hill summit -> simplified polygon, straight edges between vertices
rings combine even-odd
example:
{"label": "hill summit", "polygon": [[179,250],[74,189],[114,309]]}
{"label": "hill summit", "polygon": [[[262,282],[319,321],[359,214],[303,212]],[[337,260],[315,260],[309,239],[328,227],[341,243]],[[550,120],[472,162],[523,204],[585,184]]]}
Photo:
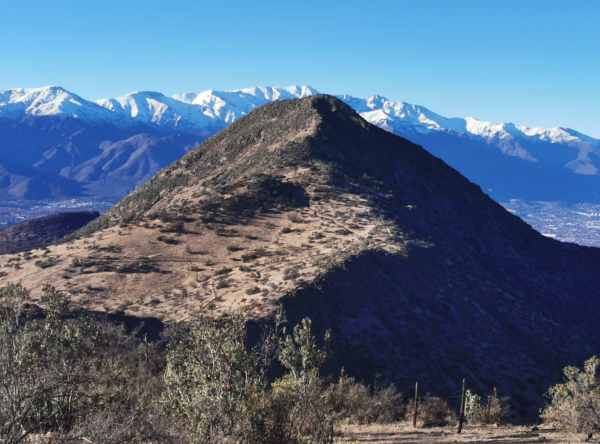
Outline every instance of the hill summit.
{"label": "hill summit", "polygon": [[39,286],[47,281],[68,292],[79,307],[168,320],[181,320],[201,305],[219,317],[239,308],[255,319],[267,319],[279,301],[293,320],[309,315],[319,330],[333,329],[335,365],[368,380],[378,373],[407,389],[418,379],[423,389],[446,397],[459,389],[462,378],[478,393],[497,391],[512,397],[518,417],[535,417],[545,389],[556,380],[563,366],[586,359],[600,344],[596,321],[600,312],[598,294],[600,254],[596,249],[561,243],[544,237],[493,201],[474,184],[417,145],[368,123],[346,104],[331,96],[320,95],[301,99],[272,102],[249,113],[165,169],[50,253],[52,265],[40,270],[33,260],[36,252],[17,262],[12,255],[0,257],[0,265],[20,264],[1,281],[21,280],[34,290],[32,303],[38,303]]}

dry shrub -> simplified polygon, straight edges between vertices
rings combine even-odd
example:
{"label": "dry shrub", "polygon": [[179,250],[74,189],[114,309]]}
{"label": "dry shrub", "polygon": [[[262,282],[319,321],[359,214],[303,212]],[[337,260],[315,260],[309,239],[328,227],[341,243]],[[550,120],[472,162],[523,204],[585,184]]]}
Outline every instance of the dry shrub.
{"label": "dry shrub", "polygon": [[30,292],[19,284],[10,284],[0,289],[0,394],[0,442],[14,444],[44,435],[43,442],[51,443],[78,441],[113,443],[117,442],[144,443],[175,443],[172,422],[162,411],[156,401],[162,389],[162,359],[156,350],[156,345],[145,342],[121,328],[86,316],[67,317],[69,300],[60,292],[48,285],[43,286],[43,301],[46,307],[43,318],[26,320],[21,316],[22,306]]}
{"label": "dry shrub", "polygon": [[[424,397],[419,399],[417,411],[417,424],[421,427],[439,427],[451,425],[455,425],[457,421],[457,413],[448,407],[448,402],[438,397],[432,397],[428,394]],[[406,415],[407,418],[412,419],[414,412],[414,399],[408,403]]]}
{"label": "dry shrub", "polygon": [[287,217],[290,222],[299,224],[303,222],[302,218],[300,214],[295,212],[291,212],[293,213],[288,213]]}
{"label": "dry shrub", "polygon": [[[162,399],[165,409],[176,419],[181,421],[185,431],[193,442],[203,443],[216,442],[273,443],[297,443],[309,441],[313,443],[331,443],[333,439],[333,417],[323,395],[325,384],[318,371],[327,357],[327,351],[317,347],[311,332],[311,322],[307,318],[288,335],[279,328],[280,321],[276,321],[274,327],[266,331],[258,345],[249,350],[246,341],[246,319],[240,312],[227,319],[208,319],[200,314],[191,321],[172,326],[169,333],[171,340],[168,350],[165,378],[166,387]],[[271,363],[276,357],[287,371],[286,375],[269,386],[266,375]]]}
{"label": "dry shrub", "polygon": [[184,230],[184,225],[183,221],[177,221],[173,222],[169,222],[166,226],[159,229],[160,233],[171,233],[180,232]]}
{"label": "dry shrub", "polygon": [[406,408],[403,402],[403,394],[397,391],[395,385],[386,383],[376,384],[372,387],[358,382],[353,378],[346,376],[343,372],[336,384],[331,384],[327,391],[328,401],[332,406],[339,420],[345,421],[351,424],[358,424],[362,425],[375,423],[382,424],[395,422],[401,420]]}
{"label": "dry shrub", "polygon": [[586,441],[590,440],[594,434],[600,433],[600,381],[596,375],[600,360],[594,356],[586,361],[582,370],[576,367],[571,366],[564,368],[565,382],[550,387],[546,395],[549,401],[541,416],[546,423],[550,423],[568,435],[575,435],[582,434],[587,437]]}
{"label": "dry shrub", "polygon": [[250,397],[246,403],[248,415],[245,435],[248,443],[278,444],[287,444],[296,442],[296,437],[293,433],[293,420],[292,411],[296,402],[296,398],[293,393],[287,390],[280,390],[276,385],[266,397],[264,393],[257,393]]}
{"label": "dry shrub", "polygon": [[465,417],[470,424],[496,424],[500,425],[505,423],[510,414],[509,397],[499,397],[495,388],[493,392],[489,394],[485,403],[483,402],[481,397],[467,390],[466,394],[465,409]]}

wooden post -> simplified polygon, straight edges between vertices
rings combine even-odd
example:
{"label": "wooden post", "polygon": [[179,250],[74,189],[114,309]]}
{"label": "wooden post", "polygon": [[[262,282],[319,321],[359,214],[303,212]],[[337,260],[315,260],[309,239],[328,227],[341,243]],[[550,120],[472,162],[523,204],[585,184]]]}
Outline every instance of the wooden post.
{"label": "wooden post", "polygon": [[416,427],[417,418],[418,400],[418,380],[415,385],[415,394],[414,403],[413,422],[413,427]]}
{"label": "wooden post", "polygon": [[458,423],[458,428],[457,433],[460,434],[462,430],[464,416],[465,402],[465,379],[463,379],[462,395],[461,404]]}

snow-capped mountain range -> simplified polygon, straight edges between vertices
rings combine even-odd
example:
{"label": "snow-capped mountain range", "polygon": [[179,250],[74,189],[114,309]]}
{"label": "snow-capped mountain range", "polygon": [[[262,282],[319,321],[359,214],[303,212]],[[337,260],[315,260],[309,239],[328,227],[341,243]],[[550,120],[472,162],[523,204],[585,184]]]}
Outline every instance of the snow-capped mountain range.
{"label": "snow-capped mountain range", "polygon": [[[169,97],[157,92],[135,92],[121,97],[91,102],[58,86],[44,88],[0,90],[0,194],[3,189],[7,197],[26,197],[30,194],[54,195],[80,193],[124,195],[203,140],[256,108],[272,101],[306,97],[320,93],[308,86],[276,87],[256,87],[230,91],[209,91],[179,94]],[[600,141],[570,129],[545,127],[531,128],[510,123],[496,124],[471,118],[445,118],[423,107],[376,96],[362,99],[340,94],[338,97],[356,110],[363,118],[379,127],[420,144],[461,172],[498,200],[512,198],[536,198],[540,200],[567,200],[596,199],[600,176]],[[57,184],[51,183],[53,174],[57,176]],[[574,189],[574,182],[584,189]],[[45,175],[43,180],[35,172]]]}

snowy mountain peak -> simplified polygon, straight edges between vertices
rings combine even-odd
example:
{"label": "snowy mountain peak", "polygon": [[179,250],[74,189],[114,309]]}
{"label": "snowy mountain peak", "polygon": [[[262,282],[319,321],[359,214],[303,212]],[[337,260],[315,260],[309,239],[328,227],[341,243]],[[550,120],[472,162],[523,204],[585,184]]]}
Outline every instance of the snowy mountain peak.
{"label": "snowy mountain peak", "polygon": [[16,119],[20,119],[29,116],[36,117],[47,116],[70,117],[98,123],[106,123],[115,119],[112,115],[92,102],[86,100],[76,95],[59,86],[54,85],[41,88],[24,88],[4,90],[0,91],[0,117]]}
{"label": "snowy mountain peak", "polygon": [[319,93],[309,86],[293,86],[289,87],[267,86],[262,86],[229,91],[219,91],[209,90],[197,93],[177,94],[171,97],[167,97],[160,93],[152,92],[135,92],[113,99],[102,99],[94,103],[124,117],[130,117],[135,120],[160,126],[174,128],[196,132],[201,131],[217,131],[234,121],[242,117],[255,108],[275,100],[307,97]]}
{"label": "snowy mountain peak", "polygon": [[53,104],[57,106],[61,103],[67,101],[77,102],[80,104],[86,101],[58,86],[48,86],[41,88],[21,88],[4,90],[0,91],[0,104],[6,106],[12,104],[24,104],[33,110],[37,110],[38,108],[47,104]]}
{"label": "snowy mountain peak", "polygon": [[[389,102],[389,100],[383,96],[379,95],[373,95],[369,97],[365,99],[365,100],[369,107],[374,107],[378,105],[376,104],[383,104],[387,102]],[[397,102],[395,103],[403,104],[403,102]]]}
{"label": "snowy mountain peak", "polygon": [[242,100],[237,103],[256,103],[260,102],[262,104],[277,100],[308,97],[313,95],[320,94],[315,89],[305,85],[303,86],[292,86],[288,87],[272,86],[262,86],[226,91],[219,91],[209,90],[197,93],[174,94],[173,98],[186,103],[200,105],[210,102],[216,102],[220,99],[223,100],[227,99],[231,100],[237,98]]}
{"label": "snowy mountain peak", "polygon": [[532,162],[538,162],[537,144],[545,142],[567,145],[578,150],[577,160],[563,165],[579,174],[600,174],[600,169],[595,166],[600,158],[600,141],[571,130],[544,127],[532,128],[506,123],[497,124],[476,119],[472,117],[464,118],[446,118],[431,111],[427,108],[398,101],[391,101],[381,96],[376,95],[361,99],[346,95],[337,96],[356,110],[368,121],[386,130],[410,139],[418,135],[436,132],[460,135],[497,147],[503,154]]}
{"label": "snowy mountain peak", "polygon": [[[308,85],[282,87],[278,86],[259,86],[227,91],[206,90],[202,92],[177,94],[170,97],[154,91],[137,91],[120,97],[90,102],[55,85],[42,88],[26,89],[12,89],[0,91],[0,118],[22,119],[27,116],[55,116],[76,118],[99,124],[110,123],[119,127],[133,126],[141,124],[194,134],[213,134],[246,115],[254,109],[273,101],[307,97],[320,93]],[[564,166],[580,174],[600,174],[600,141],[569,129],[543,127],[531,128],[510,123],[497,124],[472,118],[447,118],[435,113],[424,107],[400,101],[392,101],[381,95],[359,98],[348,95],[338,95],[340,99],[357,111],[366,120],[386,130],[410,139],[430,134],[443,133],[475,140],[497,148],[504,154],[531,162],[547,155],[536,148],[541,143],[561,144],[576,149],[576,159]]]}

